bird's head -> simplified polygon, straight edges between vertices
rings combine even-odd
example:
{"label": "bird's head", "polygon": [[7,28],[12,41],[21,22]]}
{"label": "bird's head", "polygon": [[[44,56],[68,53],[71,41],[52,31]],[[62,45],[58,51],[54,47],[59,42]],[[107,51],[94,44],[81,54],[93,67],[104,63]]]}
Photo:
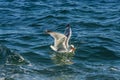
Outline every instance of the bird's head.
{"label": "bird's head", "polygon": [[73,53],[75,50],[75,49],[74,45],[70,45],[70,49]]}

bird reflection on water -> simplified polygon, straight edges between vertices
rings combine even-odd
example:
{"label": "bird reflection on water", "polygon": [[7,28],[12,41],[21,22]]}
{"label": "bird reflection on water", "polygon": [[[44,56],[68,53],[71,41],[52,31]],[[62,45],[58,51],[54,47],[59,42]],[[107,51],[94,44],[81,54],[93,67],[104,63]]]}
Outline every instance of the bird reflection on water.
{"label": "bird reflection on water", "polygon": [[60,65],[69,65],[73,64],[73,61],[72,61],[75,54],[76,53],[60,53],[54,52],[51,57],[51,58],[55,64]]}

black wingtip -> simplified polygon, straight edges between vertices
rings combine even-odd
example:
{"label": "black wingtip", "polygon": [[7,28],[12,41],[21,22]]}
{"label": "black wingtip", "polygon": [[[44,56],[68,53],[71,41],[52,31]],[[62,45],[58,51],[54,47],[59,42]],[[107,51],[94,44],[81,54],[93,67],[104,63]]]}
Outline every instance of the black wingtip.
{"label": "black wingtip", "polygon": [[70,27],[70,24],[67,24],[66,27]]}
{"label": "black wingtip", "polygon": [[52,32],[51,30],[46,30],[45,32],[46,34]]}

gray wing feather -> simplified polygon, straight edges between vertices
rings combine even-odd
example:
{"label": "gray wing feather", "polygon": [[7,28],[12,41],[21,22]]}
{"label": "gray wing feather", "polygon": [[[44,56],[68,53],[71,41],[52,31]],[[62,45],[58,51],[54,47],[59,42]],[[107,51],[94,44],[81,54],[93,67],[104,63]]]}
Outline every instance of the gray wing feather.
{"label": "gray wing feather", "polygon": [[50,32],[47,34],[50,34],[54,39],[54,47],[58,49],[58,50],[62,50],[60,49],[65,50],[66,50],[66,45],[65,44],[67,37],[63,34],[55,32]]}

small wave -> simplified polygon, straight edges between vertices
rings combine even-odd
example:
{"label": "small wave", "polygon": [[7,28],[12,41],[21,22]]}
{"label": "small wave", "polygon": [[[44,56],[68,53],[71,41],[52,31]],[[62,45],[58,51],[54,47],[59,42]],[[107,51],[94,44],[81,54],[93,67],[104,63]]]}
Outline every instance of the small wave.
{"label": "small wave", "polygon": [[28,62],[19,54],[15,52],[13,52],[8,48],[4,46],[0,45],[0,60],[1,58],[0,63],[3,64],[24,64]]}

